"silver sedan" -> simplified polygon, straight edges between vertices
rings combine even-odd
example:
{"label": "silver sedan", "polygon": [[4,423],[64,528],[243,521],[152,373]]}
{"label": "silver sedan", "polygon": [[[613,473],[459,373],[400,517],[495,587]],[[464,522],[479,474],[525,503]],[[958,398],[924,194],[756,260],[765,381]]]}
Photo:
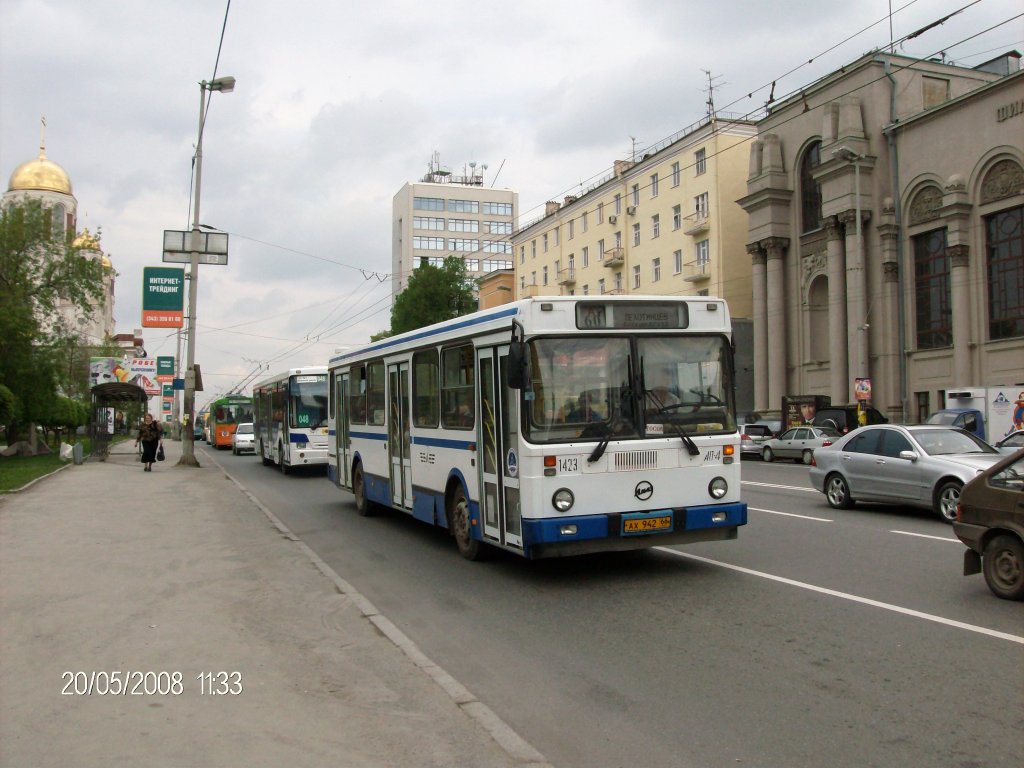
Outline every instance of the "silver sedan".
{"label": "silver sedan", "polygon": [[946,522],[954,522],[961,488],[980,472],[1005,457],[983,441],[960,429],[938,426],[873,425],[855,430],[829,446],[815,451],[810,476],[813,486],[823,492],[831,507],[848,510],[857,501],[905,504],[934,510]]}
{"label": "silver sedan", "polygon": [[842,435],[833,428],[808,426],[801,426],[791,428],[776,438],[765,440],[760,448],[763,461],[770,462],[777,458],[787,458],[802,462],[808,465],[812,463],[813,454],[817,449],[830,445]]}

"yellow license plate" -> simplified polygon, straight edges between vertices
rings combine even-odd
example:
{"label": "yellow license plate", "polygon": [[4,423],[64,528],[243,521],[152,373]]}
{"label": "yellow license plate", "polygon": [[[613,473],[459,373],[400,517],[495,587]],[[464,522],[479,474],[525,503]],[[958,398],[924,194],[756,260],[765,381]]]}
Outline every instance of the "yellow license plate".
{"label": "yellow license plate", "polygon": [[671,529],[672,525],[672,515],[642,518],[627,519],[623,521],[623,533],[639,533]]}

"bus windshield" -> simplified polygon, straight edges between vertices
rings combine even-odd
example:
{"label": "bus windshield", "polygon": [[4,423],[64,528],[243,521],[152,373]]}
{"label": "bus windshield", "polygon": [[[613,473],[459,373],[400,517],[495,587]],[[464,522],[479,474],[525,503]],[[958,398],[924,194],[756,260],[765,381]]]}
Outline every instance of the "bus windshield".
{"label": "bus windshield", "polygon": [[217,406],[213,419],[218,423],[227,424],[251,422],[253,418],[252,408],[251,404],[245,403],[229,403]]}
{"label": "bus windshield", "polygon": [[723,336],[590,336],[572,338],[540,338],[530,341],[531,388],[524,390],[525,437],[533,443],[572,442],[582,440],[621,439],[735,432],[729,344]]}
{"label": "bus windshield", "polygon": [[289,412],[291,416],[290,428],[309,428],[316,429],[327,425],[328,407],[327,377],[325,373],[320,375],[299,375],[292,377],[290,392],[290,405]]}

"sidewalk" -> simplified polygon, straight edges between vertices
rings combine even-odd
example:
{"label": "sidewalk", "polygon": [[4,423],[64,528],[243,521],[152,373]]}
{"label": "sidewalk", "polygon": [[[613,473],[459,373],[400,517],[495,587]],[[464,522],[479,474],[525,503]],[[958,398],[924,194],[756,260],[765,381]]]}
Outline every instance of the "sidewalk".
{"label": "sidewalk", "polygon": [[0,766],[178,766],[505,767],[542,765],[544,759],[456,681],[423,656],[402,633],[292,535],[200,450],[201,469],[176,467],[181,444],[167,440],[167,460],[145,474],[130,441],[116,445],[107,461],[74,466],[0,502]]}

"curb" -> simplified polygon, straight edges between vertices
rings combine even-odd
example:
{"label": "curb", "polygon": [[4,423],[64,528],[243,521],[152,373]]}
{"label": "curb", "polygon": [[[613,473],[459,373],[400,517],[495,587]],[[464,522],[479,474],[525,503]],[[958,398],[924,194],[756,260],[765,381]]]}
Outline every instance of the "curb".
{"label": "curb", "polygon": [[448,695],[459,709],[488,733],[495,742],[515,761],[523,768],[552,768],[543,755],[446,671],[435,663],[419,650],[418,646],[348,582],[343,579],[251,492],[229,473],[215,457],[209,456],[210,460],[238,490],[260,510],[284,538],[296,544],[304,556],[326,577],[333,583],[336,589],[350,599],[364,618],[371,622],[377,629]]}
{"label": "curb", "polygon": [[15,489],[4,490],[0,491],[0,494],[14,494],[23,492],[27,490],[37,483],[58,473],[74,465],[69,462],[46,474],[34,479],[23,486]]}

